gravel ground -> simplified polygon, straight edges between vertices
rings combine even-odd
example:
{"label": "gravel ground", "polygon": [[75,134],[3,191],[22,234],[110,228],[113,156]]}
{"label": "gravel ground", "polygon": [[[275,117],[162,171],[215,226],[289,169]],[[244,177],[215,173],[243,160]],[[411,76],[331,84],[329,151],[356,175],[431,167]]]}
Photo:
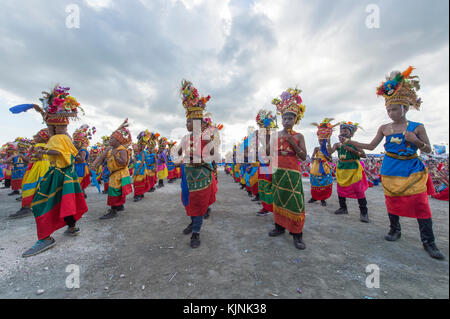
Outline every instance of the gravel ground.
{"label": "gravel ground", "polygon": [[[432,260],[421,246],[417,220],[402,218],[402,239],[391,244],[383,239],[388,230],[389,221],[386,213],[382,189],[378,187],[368,189],[367,196],[371,224],[360,223],[357,200],[348,201],[350,215],[340,216],[332,214],[338,207],[336,188],[324,209],[319,203],[307,204],[304,237],[307,249],[301,252],[293,247],[292,236],[285,234],[276,238],[267,237],[273,226],[273,216],[259,217],[255,215],[260,206],[249,198],[230,177],[220,171],[217,201],[212,207],[211,217],[204,221],[201,237],[201,246],[195,250],[189,247],[189,237],[181,232],[190,221],[181,205],[179,180],[147,195],[143,201],[134,203],[130,194],[124,213],[112,220],[98,220],[106,211],[106,195],[99,194],[92,186],[87,189],[89,210],[78,224],[81,234],[75,238],[63,236],[63,228],[54,234],[57,243],[55,247],[39,255],[25,259],[20,255],[36,242],[35,222],[32,216],[17,220],[10,220],[6,217],[20,208],[14,197],[7,196],[10,190],[0,189],[0,298],[252,298],[346,298],[353,299],[372,298],[376,299],[397,298],[449,298],[449,203],[430,198],[437,245],[447,258],[443,261]],[[376,264],[380,271],[380,288],[366,288],[366,266]],[[73,289],[66,288],[67,268],[70,264],[79,266],[81,287]],[[309,181],[304,180],[305,200],[310,199]]]}

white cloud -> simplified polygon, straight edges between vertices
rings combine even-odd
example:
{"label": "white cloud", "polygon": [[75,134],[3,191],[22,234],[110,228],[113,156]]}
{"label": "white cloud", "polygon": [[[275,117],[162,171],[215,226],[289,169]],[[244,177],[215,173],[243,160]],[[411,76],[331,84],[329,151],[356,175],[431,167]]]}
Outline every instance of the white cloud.
{"label": "white cloud", "polygon": [[93,8],[98,11],[100,11],[107,8],[111,8],[113,5],[113,0],[84,0],[84,1],[88,6]]}

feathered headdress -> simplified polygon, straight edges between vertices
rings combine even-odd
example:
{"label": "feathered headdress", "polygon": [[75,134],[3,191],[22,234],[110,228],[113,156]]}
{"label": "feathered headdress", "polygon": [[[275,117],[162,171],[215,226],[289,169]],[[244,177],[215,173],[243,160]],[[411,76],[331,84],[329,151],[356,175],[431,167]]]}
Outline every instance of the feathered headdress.
{"label": "feathered headdress", "polygon": [[78,102],[74,97],[69,95],[70,88],[56,85],[51,92],[42,92],[44,96],[40,100],[42,104],[42,108],[34,104],[23,104],[12,107],[10,110],[13,114],[21,113],[33,108],[42,115],[45,122],[49,125],[69,125],[69,118],[77,119],[79,108],[84,114],[84,111]]}
{"label": "feathered headdress", "polygon": [[113,137],[119,141],[123,146],[127,148],[132,142],[131,132],[127,129],[128,125],[129,127],[128,118],[124,120],[124,121],[119,127],[117,130],[112,133],[111,137]]}
{"label": "feathered headdress", "polygon": [[158,141],[158,147],[159,151],[164,150],[168,144],[168,139],[165,137],[160,137]]}
{"label": "feathered headdress", "polygon": [[88,147],[93,135],[97,132],[95,127],[89,128],[89,125],[85,124],[79,128],[74,131],[73,136],[73,140],[82,143],[82,147]]}
{"label": "feathered headdress", "polygon": [[333,131],[336,126],[340,125],[340,123],[334,124],[334,125],[330,122],[334,120],[333,118],[324,118],[324,120],[320,123],[319,124],[315,122],[314,122],[310,124],[316,127],[317,127],[317,136],[320,138],[325,138],[325,139],[332,136]]}
{"label": "feathered headdress", "polygon": [[169,152],[177,143],[177,141],[174,141],[170,140],[172,141],[168,142],[167,146],[168,145]]}
{"label": "feathered headdress", "polygon": [[103,152],[104,148],[103,144],[101,142],[97,142],[96,144],[92,146],[89,152],[89,156],[92,158],[94,158],[99,155],[99,154]]}
{"label": "feathered headdress", "polygon": [[138,136],[137,135],[137,140],[138,140],[137,144],[144,145],[148,145],[149,142],[152,135],[150,131],[146,130],[141,132],[140,132]]}
{"label": "feathered headdress", "polygon": [[203,119],[203,113],[206,108],[206,104],[211,98],[209,95],[205,97],[200,97],[197,90],[190,81],[183,80],[181,85],[180,94],[182,99],[182,103],[186,113],[186,118],[199,119]]}
{"label": "feathered headdress", "polygon": [[360,123],[355,123],[348,121],[349,122],[343,121],[339,123],[341,129],[348,129],[350,130],[352,135],[354,135],[354,134],[358,129],[362,129],[362,127],[358,124]]}
{"label": "feathered headdress", "polygon": [[289,88],[281,94],[280,98],[276,98],[272,100],[272,104],[276,105],[277,113],[283,115],[287,113],[294,113],[296,116],[295,124],[298,124],[303,117],[305,110],[305,106],[301,104],[303,99],[300,96],[301,90]]}
{"label": "feathered headdress", "polygon": [[154,148],[155,150],[157,143],[158,145],[158,140],[160,136],[160,134],[158,133],[153,133],[152,131],[148,144],[149,149],[153,150]]}
{"label": "feathered headdress", "polygon": [[398,104],[403,105],[408,107],[411,106],[417,110],[419,110],[422,102],[421,98],[417,98],[417,93],[420,89],[420,84],[418,80],[416,80],[419,76],[411,76],[412,71],[416,68],[409,66],[404,72],[394,71],[387,77],[386,76],[386,81],[381,84],[377,89],[377,95],[385,97],[385,102],[386,106],[393,104]]}
{"label": "feathered headdress", "polygon": [[261,109],[258,113],[256,118],[256,122],[259,127],[262,128],[278,128],[276,116],[271,113],[273,112]]}

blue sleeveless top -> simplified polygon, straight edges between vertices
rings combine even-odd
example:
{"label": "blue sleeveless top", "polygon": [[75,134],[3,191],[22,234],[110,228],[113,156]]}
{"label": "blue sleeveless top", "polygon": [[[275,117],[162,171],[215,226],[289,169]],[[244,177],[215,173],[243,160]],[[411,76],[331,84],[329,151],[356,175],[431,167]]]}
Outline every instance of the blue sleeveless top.
{"label": "blue sleeveless top", "polygon": [[[140,175],[144,175],[145,174],[145,170],[147,166],[146,161],[147,153],[144,149],[136,158],[134,165],[135,170],[134,171],[134,176]],[[140,171],[136,170],[140,167],[138,166],[141,166]],[[143,163],[142,167],[141,165]]]}
{"label": "blue sleeveless top", "polygon": [[[418,157],[410,159],[396,159],[385,154],[380,171],[381,175],[390,176],[408,177],[414,173],[420,172],[425,170],[425,166],[421,160]],[[411,156],[417,153],[418,147],[415,145],[406,141],[403,133],[399,133],[386,136],[384,147],[386,152],[392,153],[401,156]],[[408,121],[407,132],[413,132],[421,123]]]}
{"label": "blue sleeveless top", "polygon": [[[77,163],[75,162],[74,166],[78,177],[84,177],[85,171],[85,167],[88,166],[87,162]],[[89,154],[87,150],[85,149],[80,149],[78,153],[79,153],[82,151],[84,151],[86,155],[85,157],[85,161],[87,161],[89,157]]]}

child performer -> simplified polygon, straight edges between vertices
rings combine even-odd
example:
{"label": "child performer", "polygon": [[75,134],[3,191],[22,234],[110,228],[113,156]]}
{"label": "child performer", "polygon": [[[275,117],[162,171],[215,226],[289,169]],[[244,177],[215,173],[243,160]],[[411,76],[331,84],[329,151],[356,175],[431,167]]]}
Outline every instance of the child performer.
{"label": "child performer", "polygon": [[144,198],[144,194],[149,191],[151,187],[146,163],[147,153],[145,149],[152,134],[147,130],[140,133],[137,138],[138,142],[136,146],[137,150],[137,153],[135,157],[134,166],[133,182],[134,190],[134,202],[138,202]]}
{"label": "child performer", "polygon": [[23,138],[16,138],[15,145],[11,142],[7,152],[12,155],[5,159],[3,163],[12,165],[11,176],[11,186],[12,192],[7,196],[20,195],[20,191],[22,187],[22,181],[28,166],[28,160],[26,156],[27,149],[26,145],[22,142]]}
{"label": "child performer", "polygon": [[[259,216],[265,216],[269,214],[269,212],[273,212],[273,200],[272,177],[272,173],[271,166],[269,161],[264,161],[262,155],[258,152],[259,162],[260,164],[258,172],[258,194],[262,205],[262,209],[256,213],[258,217]],[[278,128],[276,121],[276,116],[270,111],[265,110],[261,109],[258,113],[256,120],[258,126],[260,130],[265,130],[266,134],[265,136],[266,140],[266,151],[268,145],[269,147],[271,130]],[[257,141],[257,145],[259,145],[261,141]],[[259,136],[260,134],[256,135]]]}
{"label": "child performer", "polygon": [[157,162],[157,170],[158,188],[164,187],[164,179],[167,178],[168,174],[167,163],[167,152],[166,148],[168,141],[166,137],[160,137],[158,141]]}
{"label": "child performer", "polygon": [[49,157],[41,152],[46,149],[46,144],[50,138],[48,128],[46,128],[41,130],[33,137],[34,143],[30,150],[30,162],[23,179],[22,190],[22,206],[19,211],[9,216],[9,218],[21,218],[32,214],[31,205],[38,186],[44,176],[50,168]]}
{"label": "child performer", "polygon": [[170,156],[170,152],[177,142],[175,141],[171,141],[169,142],[168,143],[167,160],[168,178],[168,183],[173,183],[176,179],[176,167],[175,162],[174,164],[171,154]]}
{"label": "child performer", "polygon": [[[77,173],[79,180],[80,185],[83,191],[85,198],[87,197],[85,190],[91,183],[91,176],[90,171],[88,166],[89,152],[86,150],[89,146],[89,141],[92,137],[93,133],[89,129],[89,125],[83,125],[73,133],[73,137],[74,145],[77,149],[78,153],[75,159],[75,169]],[[92,131],[95,133],[95,126]]]}
{"label": "child performer", "polygon": [[[108,190],[109,182],[110,172],[107,165],[107,161],[106,156],[103,163],[101,163],[102,171],[102,177],[104,184],[104,190],[101,192],[104,194],[108,194]],[[110,137],[108,136],[102,136],[103,146],[103,150],[109,147],[109,143]]]}
{"label": "child performer", "polygon": [[369,223],[367,201],[365,196],[365,192],[369,187],[366,175],[360,160],[362,158],[366,158],[365,152],[360,148],[353,146],[349,142],[359,127],[358,123],[346,122],[340,123],[340,136],[339,134],[340,143],[336,143],[331,147],[329,138],[327,142],[327,149],[330,156],[337,150],[339,157],[336,171],[337,185],[337,189],[340,207],[334,214],[348,214],[346,202],[346,198],[353,198],[358,200],[360,211],[360,218],[361,222]]}
{"label": "child performer", "polygon": [[50,138],[47,143],[45,149],[39,148],[37,154],[47,155],[51,166],[39,184],[31,205],[36,221],[38,240],[35,245],[25,252],[22,256],[29,257],[40,253],[56,245],[55,239],[51,237],[53,232],[67,225],[68,227],[64,234],[75,236],[79,234],[80,229],[76,227],[76,223],[88,210],[74,165],[74,159],[78,152],[67,133],[67,127],[70,118],[76,118],[80,105],[75,98],[69,95],[70,88],[56,86],[51,93],[44,92],[44,98],[41,98],[43,109],[34,104],[35,109],[42,114],[47,124]]}
{"label": "child performer", "polygon": [[159,133],[151,133],[151,136],[148,143],[148,148],[146,160],[146,164],[148,169],[148,175],[150,187],[150,190],[147,192],[151,192],[155,191],[155,186],[157,182],[157,172],[156,157],[157,155],[156,146],[158,143]]}
{"label": "child performer", "polygon": [[325,118],[321,124],[311,123],[318,128],[317,134],[320,147],[316,147],[313,152],[311,159],[313,163],[310,173],[311,195],[311,199],[307,202],[310,203],[320,200],[322,206],[327,206],[326,200],[332,195],[333,180],[332,178],[331,165],[332,159],[327,150],[327,140],[331,137],[334,127],[339,124],[332,125],[331,123],[332,119]]}
{"label": "child performer", "polygon": [[298,124],[303,117],[305,109],[300,96],[301,90],[290,88],[281,94],[281,99],[276,98],[271,102],[277,107],[277,113],[282,115],[282,124],[284,129],[278,133],[278,148],[276,148],[278,153],[278,163],[272,177],[273,191],[273,211],[275,227],[268,235],[272,237],[278,236],[284,233],[286,228],[293,236],[294,245],[297,249],[304,250],[306,247],[302,239],[305,219],[305,212],[304,197],[299,159],[305,162],[307,155],[303,134],[293,131],[294,125]]}
{"label": "child performer", "polygon": [[442,260],[444,256],[436,246],[432,225],[432,216],[428,200],[428,195],[433,192],[428,173],[428,169],[418,157],[417,150],[427,154],[433,150],[423,124],[407,120],[405,115],[411,107],[419,111],[422,101],[417,96],[416,92],[421,88],[416,76],[410,76],[414,68],[410,66],[405,72],[394,71],[377,89],[377,95],[385,98],[386,111],[392,122],[380,126],[376,135],[370,144],[365,144],[349,140],[344,141],[354,146],[370,150],[374,150],[385,137],[385,154],[381,168],[382,184],[384,191],[387,210],[390,221],[390,230],[385,239],[389,241],[397,241],[401,236],[400,217],[408,217],[417,219],[419,226],[420,235],[424,248],[431,257]]}
{"label": "child performer", "polygon": [[131,134],[127,128],[128,124],[128,118],[119,127],[117,130],[113,132],[109,140],[109,146],[96,160],[93,165],[95,169],[106,160],[109,172],[110,172],[109,181],[107,205],[111,207],[106,214],[99,218],[102,219],[109,219],[117,217],[117,212],[125,210],[124,205],[126,201],[126,196],[132,192],[132,183],[128,167],[130,160],[130,154],[127,148],[132,142]]}
{"label": "child performer", "polygon": [[200,246],[200,232],[203,221],[203,217],[207,212],[208,208],[216,201],[215,195],[217,190],[217,186],[214,179],[214,175],[206,156],[215,154],[213,149],[205,155],[203,151],[208,141],[201,139],[201,132],[194,132],[194,128],[200,130],[202,125],[203,117],[203,113],[210,96],[206,97],[199,97],[197,90],[189,81],[183,80],[182,84],[181,93],[183,104],[186,111],[186,124],[189,134],[183,138],[178,154],[181,155],[184,151],[184,162],[181,169],[182,173],[182,180],[181,182],[182,194],[181,198],[186,210],[186,214],[191,218],[191,222],[183,231],[185,235],[192,233],[190,244],[191,248],[196,248]]}

